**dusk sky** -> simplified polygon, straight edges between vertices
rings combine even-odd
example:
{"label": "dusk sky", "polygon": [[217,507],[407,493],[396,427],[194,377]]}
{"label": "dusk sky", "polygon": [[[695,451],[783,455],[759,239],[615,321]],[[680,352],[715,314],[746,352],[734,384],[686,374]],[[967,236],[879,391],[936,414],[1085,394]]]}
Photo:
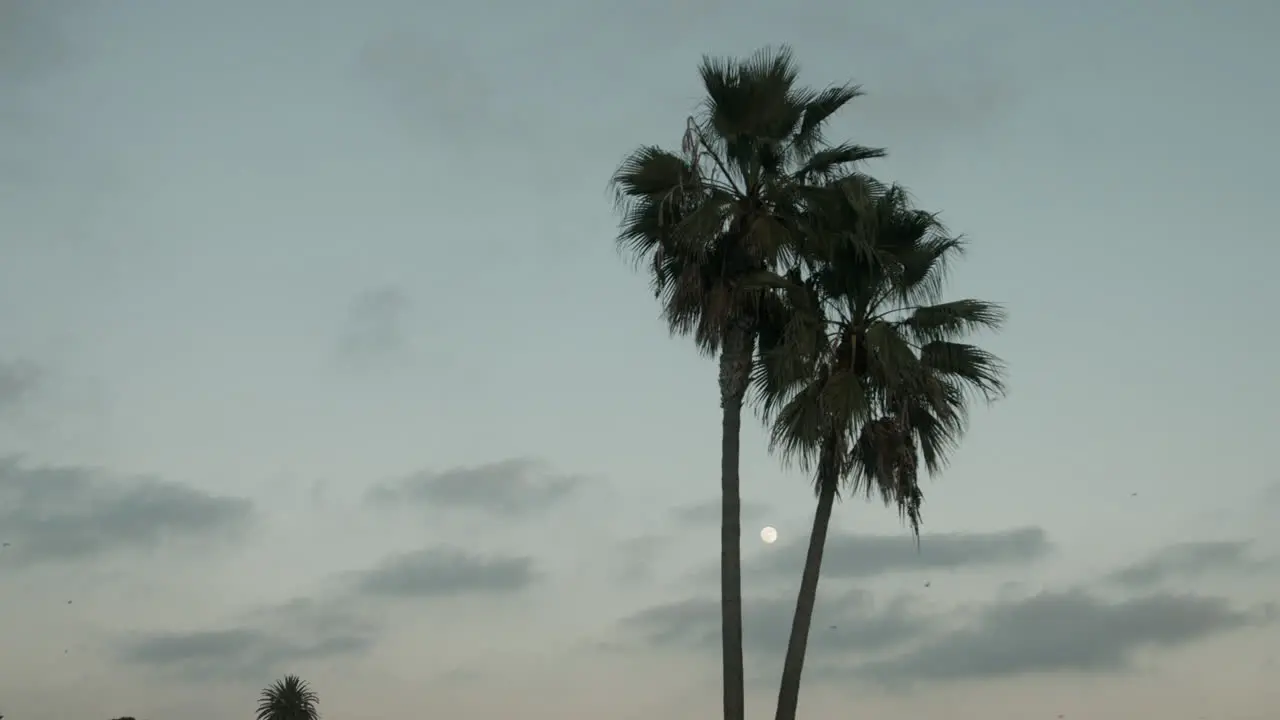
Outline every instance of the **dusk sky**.
{"label": "dusk sky", "polygon": [[[950,292],[1006,303],[1011,319],[1003,333],[980,340],[1010,364],[1010,398],[978,410],[949,470],[928,483],[920,552],[891,509],[850,499],[836,509],[799,710],[803,718],[1270,720],[1279,706],[1280,474],[1271,455],[1280,406],[1275,173],[1280,164],[1280,3],[1258,0],[751,2],[196,0],[0,0],[0,676],[0,713],[8,720],[248,718],[260,689],[289,671],[311,682],[327,718],[704,720],[720,713],[718,565],[719,414],[715,364],[666,331],[644,277],[619,255],[608,178],[626,153],[642,143],[675,148],[700,95],[696,66],[702,54],[743,56],[766,44],[792,44],[809,85],[854,81],[865,88],[828,134],[890,151],[867,169],[904,185],[972,243]],[[771,714],[814,500],[807,476],[770,458],[761,424],[748,419],[742,441],[748,715]],[[764,524],[778,527],[778,544],[757,539]]]}

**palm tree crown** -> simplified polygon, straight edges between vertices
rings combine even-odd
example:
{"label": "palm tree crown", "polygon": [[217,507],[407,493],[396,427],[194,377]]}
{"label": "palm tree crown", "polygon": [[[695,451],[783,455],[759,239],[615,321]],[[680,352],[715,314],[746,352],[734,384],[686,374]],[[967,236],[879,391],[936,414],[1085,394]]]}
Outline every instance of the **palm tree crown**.
{"label": "palm tree crown", "polygon": [[[833,184],[814,224],[821,223],[829,230],[813,234],[803,266],[790,274],[790,312],[784,323],[762,330],[762,367],[756,378],[767,408],[776,411],[772,434],[773,448],[815,473],[815,483],[846,480],[850,490],[878,495],[898,507],[915,533],[919,530],[922,495],[918,482],[919,459],[930,473],[940,470],[965,429],[970,397],[995,399],[1004,393],[1003,365],[996,356],[962,340],[973,331],[999,328],[1005,317],[1000,305],[976,299],[941,300],[949,262],[964,251],[964,240],[949,235],[934,214],[911,208],[905,191],[897,186],[882,188],[861,178],[848,178]],[[828,231],[844,223],[847,232]]]}
{"label": "palm tree crown", "polygon": [[763,49],[744,62],[705,58],[699,70],[707,96],[698,114],[689,119],[681,153],[677,154],[653,145],[639,148],[622,163],[612,180],[623,216],[618,239],[620,247],[648,265],[655,294],[663,300],[664,316],[676,334],[692,334],[702,351],[717,353],[735,321],[749,319],[755,287],[746,282],[762,271],[773,271],[790,250],[795,220],[816,184],[848,171],[854,164],[884,155],[882,150],[849,144],[826,146],[823,129],[832,116],[862,92],[856,85],[841,85],[817,91],[797,86],[798,68],[789,49]]}
{"label": "palm tree crown", "polygon": [[319,716],[318,706],[319,702],[318,696],[307,683],[295,675],[288,675],[261,691],[255,720],[318,720]]}

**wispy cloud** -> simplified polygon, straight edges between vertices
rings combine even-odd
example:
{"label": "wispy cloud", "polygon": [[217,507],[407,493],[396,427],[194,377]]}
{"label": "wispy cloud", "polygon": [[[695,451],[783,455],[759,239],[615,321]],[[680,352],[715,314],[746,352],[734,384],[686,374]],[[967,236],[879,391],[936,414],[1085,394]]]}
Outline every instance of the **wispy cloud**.
{"label": "wispy cloud", "polygon": [[[834,594],[825,594],[820,600],[811,632],[811,656],[820,662],[826,658],[854,653],[874,653],[899,646],[923,635],[937,626],[937,619],[922,615],[911,598],[899,597],[880,603],[867,591],[855,590]],[[713,651],[720,647],[721,617],[718,597],[702,596],[654,606],[624,618],[621,627],[648,646]],[[795,604],[795,596],[789,593],[772,596],[747,598],[744,604],[744,641],[749,651],[767,657],[779,657],[786,650]]]}
{"label": "wispy cloud", "polygon": [[534,583],[538,577],[533,558],[528,556],[479,555],[452,548],[429,548],[393,556],[371,569],[358,574],[355,586],[357,590],[368,595],[382,597],[444,597],[464,595],[506,595],[520,592]]}
{"label": "wispy cloud", "polygon": [[379,632],[377,625],[335,603],[304,598],[250,612],[236,622],[223,627],[168,632],[134,633],[118,643],[117,654],[123,662],[168,675],[199,681],[216,679],[260,681],[301,662],[359,655],[369,650],[376,642]]}
{"label": "wispy cloud", "polygon": [[[1046,557],[1053,547],[1044,529],[1028,527],[995,532],[924,534],[918,543],[907,534],[887,535],[834,534],[829,537],[822,567],[824,578],[869,578],[889,573],[1004,565],[1028,565]],[[771,576],[792,578],[803,564],[807,538],[799,537],[767,554],[758,556],[750,565],[750,572]]]}
{"label": "wispy cloud", "polygon": [[[714,498],[690,504],[678,506],[672,509],[672,521],[680,526],[699,525],[711,524],[717,526],[720,522],[722,509],[720,499]],[[760,503],[745,501],[741,504],[741,517],[744,522],[753,522],[765,516],[768,511],[768,506]]]}
{"label": "wispy cloud", "polygon": [[494,94],[490,80],[477,69],[477,65],[460,48],[443,46],[439,42],[406,30],[394,30],[372,37],[364,45],[356,61],[358,74],[410,132],[453,139],[474,137],[481,127],[493,121]]}
{"label": "wispy cloud", "polygon": [[18,406],[30,397],[36,389],[41,379],[42,374],[35,364],[24,361],[0,362],[0,413],[14,407]]}
{"label": "wispy cloud", "polygon": [[170,481],[147,477],[118,477],[94,468],[71,466],[30,466],[15,458],[0,459],[0,532],[5,533],[5,561],[12,565],[89,560],[122,551],[156,549],[168,539],[189,538],[231,537],[249,521],[253,507],[246,499],[211,495]]}
{"label": "wispy cloud", "polygon": [[1119,569],[1109,575],[1108,579],[1119,584],[1133,588],[1150,588],[1169,581],[1194,579],[1208,574],[1243,573],[1278,567],[1275,561],[1256,558],[1250,554],[1252,543],[1240,541],[1203,541],[1181,543],[1167,547],[1136,563]]}
{"label": "wispy cloud", "polygon": [[1144,648],[1181,646],[1254,623],[1268,620],[1264,613],[1237,609],[1225,598],[1184,595],[1160,594],[1113,602],[1079,590],[1066,592],[1050,592],[1023,599],[1001,602],[985,607],[970,624],[930,640],[899,657],[868,662],[858,667],[856,671],[885,684],[900,686],[920,681],[952,681],[1014,676],[1030,673],[1119,671],[1130,668],[1135,652]]}
{"label": "wispy cloud", "polygon": [[366,368],[373,365],[381,366],[405,353],[409,345],[403,325],[409,309],[409,298],[403,290],[395,287],[382,287],[363,292],[351,301],[342,329],[337,348],[339,357],[344,364],[353,368]]}
{"label": "wispy cloud", "polygon": [[373,504],[385,506],[417,506],[434,509],[460,509],[507,517],[513,517],[541,511],[563,500],[583,485],[585,477],[551,472],[544,463],[530,458],[514,458],[486,464],[456,467],[438,471],[422,471],[407,477],[377,485],[369,491],[367,498]]}

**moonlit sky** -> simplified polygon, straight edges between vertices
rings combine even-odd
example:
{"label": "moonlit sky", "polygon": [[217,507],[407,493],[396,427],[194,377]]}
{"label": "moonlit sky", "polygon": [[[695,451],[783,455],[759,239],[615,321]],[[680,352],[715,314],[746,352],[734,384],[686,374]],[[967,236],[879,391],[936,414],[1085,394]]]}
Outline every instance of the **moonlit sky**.
{"label": "moonlit sky", "polygon": [[[627,151],[644,142],[675,147],[699,92],[695,67],[702,53],[743,55],[766,43],[792,43],[812,85],[854,79],[868,91],[832,128],[832,136],[890,148],[873,173],[902,183],[974,244],[952,291],[1008,303],[1011,325],[987,343],[1011,364],[1011,398],[976,414],[971,435],[929,495],[919,554],[892,511],[854,500],[837,507],[800,708],[805,717],[1264,719],[1280,704],[1274,598],[1280,597],[1280,541],[1265,531],[1280,512],[1280,478],[1271,459],[1278,406],[1274,221],[1280,5],[1266,0],[892,3],[384,1],[0,0],[0,537],[0,711],[7,719],[248,717],[259,689],[287,671],[311,681],[329,718],[707,718],[719,712],[717,493],[719,426],[714,364],[666,333],[644,279],[617,255],[607,178]],[[751,717],[770,713],[813,503],[806,477],[771,460],[756,422],[743,437],[746,626]],[[782,540],[767,547],[753,533],[775,524]]]}

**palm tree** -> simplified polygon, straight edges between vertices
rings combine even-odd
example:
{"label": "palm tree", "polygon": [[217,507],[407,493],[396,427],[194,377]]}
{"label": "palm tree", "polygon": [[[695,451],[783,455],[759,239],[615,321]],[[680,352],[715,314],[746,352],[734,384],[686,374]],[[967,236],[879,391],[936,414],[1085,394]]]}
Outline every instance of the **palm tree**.
{"label": "palm tree", "polygon": [[820,183],[861,161],[882,156],[881,150],[846,144],[826,146],[822,130],[832,115],[861,94],[855,85],[842,85],[816,91],[797,86],[798,68],[789,49],[763,49],[744,61],[704,58],[699,69],[706,95],[700,111],[689,120],[680,154],[654,146],[641,147],[624,160],[612,180],[622,215],[618,240],[620,247],[649,268],[653,288],[673,334],[692,336],[700,352],[719,357],[719,386],[722,415],[721,478],[722,505],[721,560],[721,597],[725,720],[744,720],[740,546],[739,440],[742,409],[753,368],[759,309],[773,291],[763,282],[789,254],[797,219],[809,193]]}
{"label": "palm tree", "polygon": [[762,361],[756,378],[773,414],[772,448],[812,472],[818,501],[782,675],[776,720],[795,720],[802,671],[831,512],[843,485],[850,494],[878,495],[886,504],[895,504],[918,540],[923,497],[918,476],[920,461],[931,475],[939,471],[965,431],[968,407],[975,396],[993,400],[1003,394],[1003,365],[997,357],[962,340],[974,330],[999,328],[1005,316],[1000,306],[973,298],[944,302],[940,298],[948,261],[963,252],[963,240],[949,236],[934,215],[911,208],[901,187],[881,188],[861,177],[851,177],[832,184],[822,202],[813,202],[804,256],[788,276],[789,314],[761,333]]}
{"label": "palm tree", "polygon": [[261,691],[255,720],[318,720],[319,716],[318,706],[319,702],[318,696],[307,683],[295,675],[288,675]]}

